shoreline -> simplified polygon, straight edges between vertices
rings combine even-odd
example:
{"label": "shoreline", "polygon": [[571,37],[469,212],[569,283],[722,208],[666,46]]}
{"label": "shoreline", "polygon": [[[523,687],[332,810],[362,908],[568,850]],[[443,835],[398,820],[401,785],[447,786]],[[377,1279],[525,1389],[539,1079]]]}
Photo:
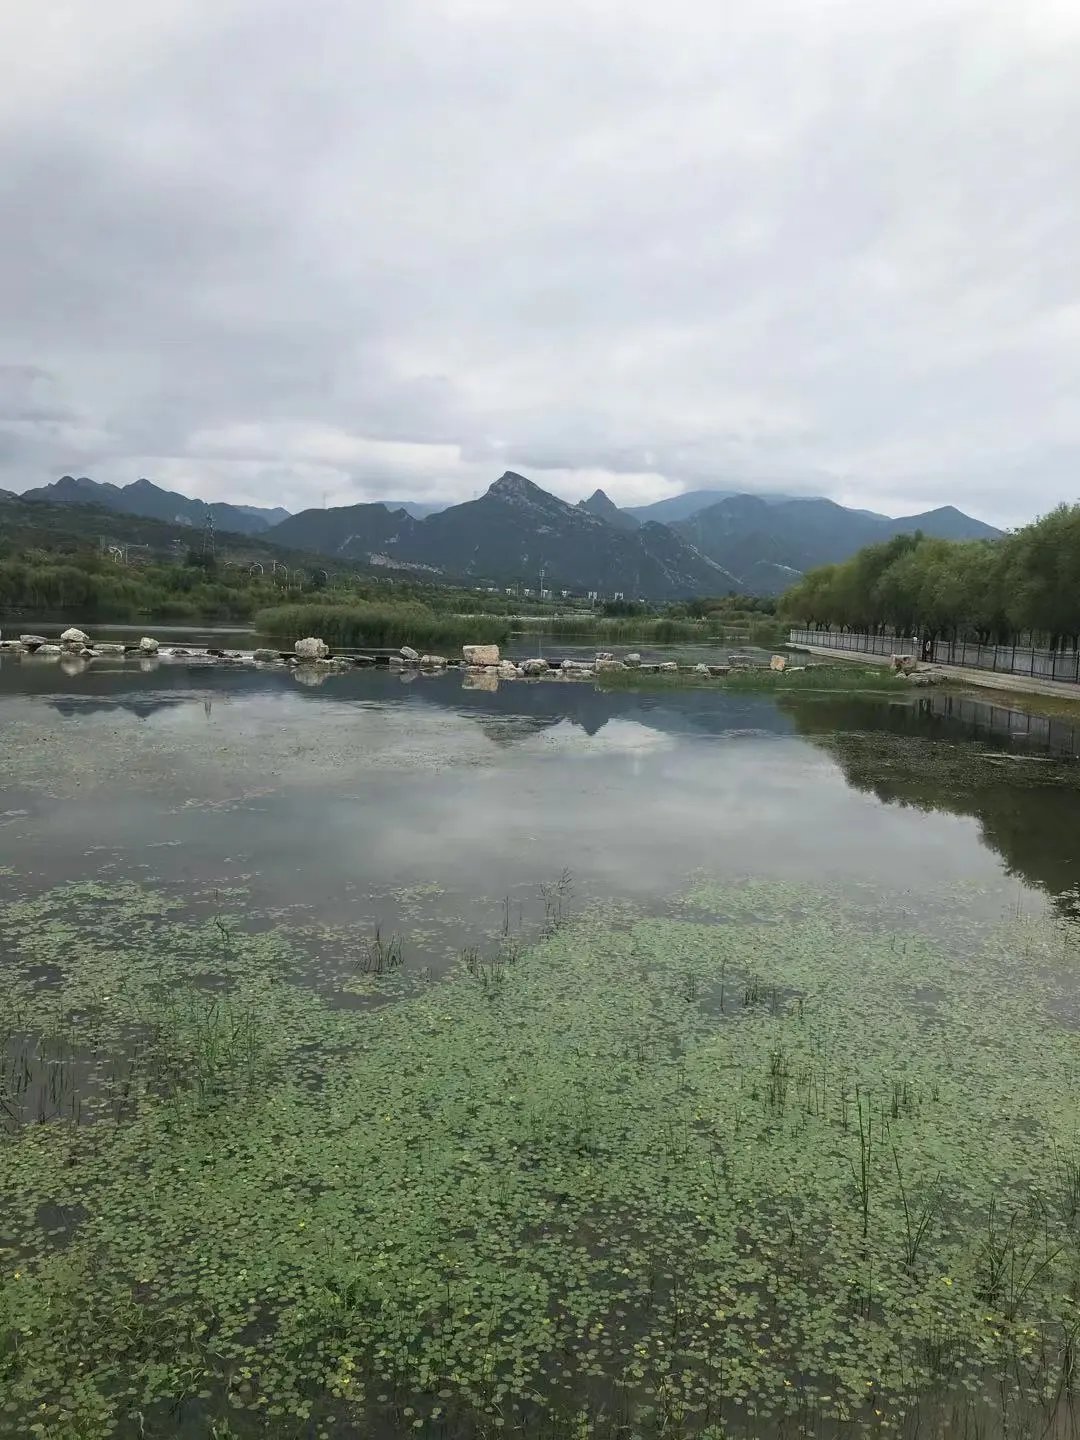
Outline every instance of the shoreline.
{"label": "shoreline", "polygon": [[[932,674],[947,682],[1022,695],[1034,695],[1055,698],[1080,705],[1080,686],[1063,681],[1050,681],[966,667],[938,664],[924,665],[920,662],[917,674]],[[876,665],[887,669],[891,667],[892,657],[824,646],[800,644],[787,653],[806,653],[849,663]]]}

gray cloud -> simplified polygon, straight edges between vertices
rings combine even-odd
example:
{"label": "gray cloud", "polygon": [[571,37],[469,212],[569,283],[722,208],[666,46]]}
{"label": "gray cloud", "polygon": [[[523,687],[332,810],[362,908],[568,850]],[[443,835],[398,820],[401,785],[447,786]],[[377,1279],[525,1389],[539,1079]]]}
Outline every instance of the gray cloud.
{"label": "gray cloud", "polygon": [[378,497],[468,498],[510,464],[572,499],[601,484],[626,504],[705,485],[778,485],[896,512],[949,501],[1010,524],[1076,495],[1080,436],[1080,276],[1074,249],[1080,226],[1080,12],[1064,0],[918,0],[905,7],[769,0],[734,8],[687,0],[398,0],[361,6],[326,0],[304,8],[279,0],[104,0],[65,11],[65,29],[20,6],[0,17],[0,489],[26,489],[68,470],[122,483],[143,475],[211,497],[292,506]]}

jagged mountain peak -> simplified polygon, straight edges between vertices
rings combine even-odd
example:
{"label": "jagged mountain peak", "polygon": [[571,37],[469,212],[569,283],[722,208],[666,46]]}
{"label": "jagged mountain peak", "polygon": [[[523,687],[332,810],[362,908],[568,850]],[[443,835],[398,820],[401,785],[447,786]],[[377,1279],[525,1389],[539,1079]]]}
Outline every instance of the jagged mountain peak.
{"label": "jagged mountain peak", "polygon": [[636,516],[622,510],[613,502],[603,489],[597,488],[589,498],[578,502],[578,508],[591,514],[609,524],[625,530],[633,530],[638,528],[640,523]]}
{"label": "jagged mountain peak", "polygon": [[508,470],[490,485],[487,495],[506,497],[524,496],[529,497],[541,495],[547,496],[547,492],[542,491],[540,487],[519,473]]}

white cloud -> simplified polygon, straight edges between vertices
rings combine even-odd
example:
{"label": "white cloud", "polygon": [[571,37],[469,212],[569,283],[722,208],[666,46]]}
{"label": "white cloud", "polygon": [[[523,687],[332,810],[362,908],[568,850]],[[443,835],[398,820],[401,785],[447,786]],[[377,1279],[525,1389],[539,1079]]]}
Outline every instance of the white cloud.
{"label": "white cloud", "polygon": [[1080,386],[1080,274],[1074,256],[1080,221],[1080,9],[1064,0],[937,0],[717,5],[688,0],[399,0],[392,6],[296,5],[280,0],[102,0],[96,5],[7,6],[0,26],[0,487],[22,489],[69,471],[122,482],[144,475],[216,498],[300,505],[378,497],[466,499],[509,465],[575,500],[599,484],[626,504],[705,485],[774,485],[890,510],[950,502],[1008,523],[1076,495],[1080,444],[1072,399]]}

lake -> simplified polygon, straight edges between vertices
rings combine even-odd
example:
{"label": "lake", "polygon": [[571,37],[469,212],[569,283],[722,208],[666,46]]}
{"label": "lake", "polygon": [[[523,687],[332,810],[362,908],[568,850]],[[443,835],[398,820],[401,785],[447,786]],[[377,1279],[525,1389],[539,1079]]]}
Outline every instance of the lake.
{"label": "lake", "polygon": [[1068,1433],[1074,1341],[1080,1333],[1080,942],[1080,726],[941,690],[912,696],[770,695],[521,682],[471,690],[459,675],[309,674],[98,660],[80,673],[6,656],[0,660],[0,1435],[703,1435]]}

